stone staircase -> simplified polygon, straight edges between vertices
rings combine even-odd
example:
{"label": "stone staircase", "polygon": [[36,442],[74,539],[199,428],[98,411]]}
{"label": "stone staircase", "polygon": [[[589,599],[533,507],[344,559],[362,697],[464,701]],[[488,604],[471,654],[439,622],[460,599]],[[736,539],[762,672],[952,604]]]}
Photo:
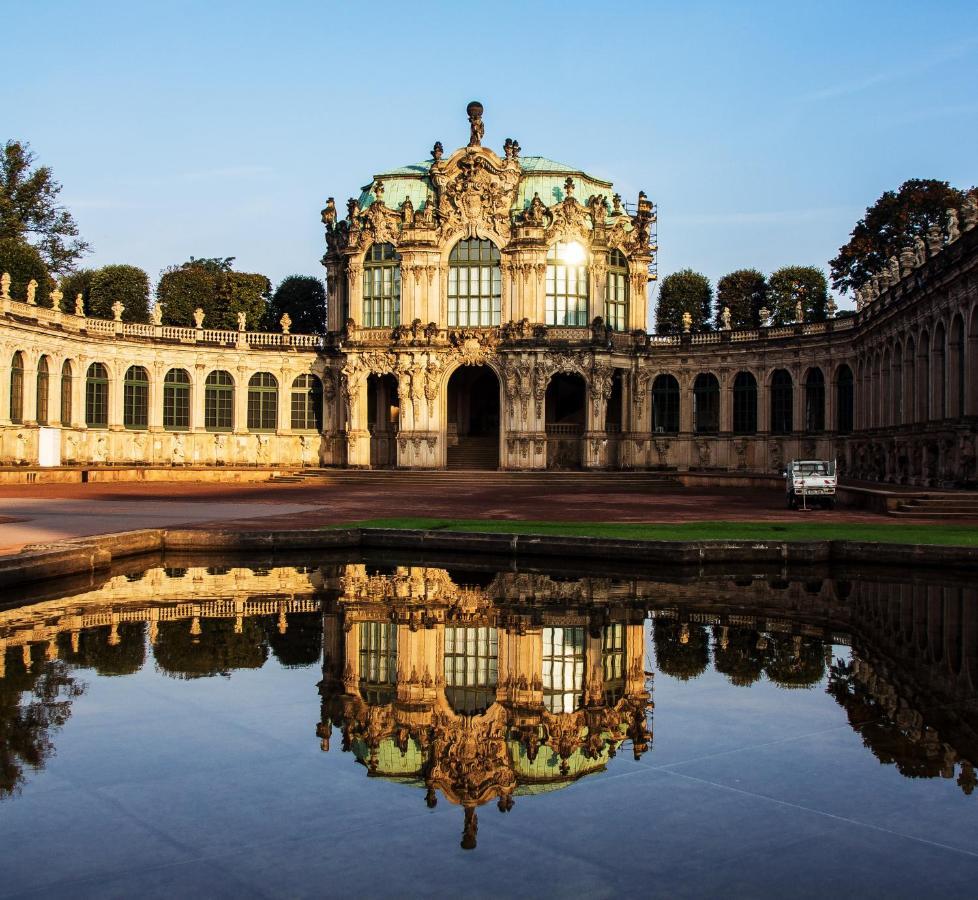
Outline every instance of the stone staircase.
{"label": "stone staircase", "polygon": [[447,453],[447,470],[493,470],[498,469],[499,462],[498,437],[469,437],[459,439],[457,444],[448,448]]}
{"label": "stone staircase", "polygon": [[951,519],[949,520],[970,519],[978,521],[978,493],[972,492],[962,493],[927,495],[915,495],[898,501],[895,509],[889,514],[896,517]]}
{"label": "stone staircase", "polygon": [[455,469],[414,471],[410,470],[382,469],[308,469],[272,477],[271,483],[305,483],[310,485],[339,487],[358,486],[374,489],[411,489],[435,492],[443,490],[470,492],[503,489],[519,489],[537,493],[579,492],[598,493],[635,493],[668,492],[682,489],[679,481],[669,473],[639,471],[523,471]]}

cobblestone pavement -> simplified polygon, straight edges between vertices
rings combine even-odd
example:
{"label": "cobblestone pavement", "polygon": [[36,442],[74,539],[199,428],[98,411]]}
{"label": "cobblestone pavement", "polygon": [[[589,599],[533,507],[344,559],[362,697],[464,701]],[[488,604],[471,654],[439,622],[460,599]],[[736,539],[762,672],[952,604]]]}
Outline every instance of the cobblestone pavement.
{"label": "cobblestone pavement", "polygon": [[578,490],[490,487],[475,490],[443,485],[434,490],[420,478],[417,486],[297,484],[202,484],[160,483],[0,485],[0,553],[14,552],[25,544],[148,527],[229,527],[245,530],[303,528],[382,517],[413,516],[531,520],[668,523],[713,520],[765,522],[796,522],[804,515],[810,520],[850,523],[926,524],[926,519],[899,520],[857,510],[793,512],[786,509],[781,491],[736,488],[659,490],[652,493]]}

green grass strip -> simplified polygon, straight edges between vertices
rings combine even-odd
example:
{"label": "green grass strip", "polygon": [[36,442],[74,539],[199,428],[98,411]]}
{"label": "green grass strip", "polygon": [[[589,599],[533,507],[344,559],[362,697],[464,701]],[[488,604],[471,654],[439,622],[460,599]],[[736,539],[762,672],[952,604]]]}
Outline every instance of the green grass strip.
{"label": "green grass strip", "polygon": [[331,527],[363,527],[470,532],[572,536],[664,541],[751,540],[807,541],[820,540],[842,540],[954,546],[978,546],[978,528],[949,525],[834,523],[828,522],[781,523],[710,521],[670,524],[591,522],[559,522],[481,519],[449,519],[414,517],[364,519]]}

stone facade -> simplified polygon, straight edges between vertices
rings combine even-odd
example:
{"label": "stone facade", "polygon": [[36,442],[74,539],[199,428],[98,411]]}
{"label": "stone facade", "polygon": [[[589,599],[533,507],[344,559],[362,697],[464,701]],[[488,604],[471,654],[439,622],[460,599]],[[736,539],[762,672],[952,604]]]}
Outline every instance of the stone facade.
{"label": "stone facade", "polygon": [[[656,210],[644,193],[627,205],[608,182],[542,157],[523,157],[518,142],[507,138],[501,156],[482,145],[482,107],[470,103],[471,141],[448,157],[436,142],[429,161],[379,174],[339,217],[332,197],[324,210],[329,317],[327,337],[222,331],[94,320],[50,310],[2,290],[0,313],[0,464],[36,465],[54,459],[66,464],[226,465],[540,469],[555,468],[776,472],[792,457],[838,458],[843,474],[928,487],[974,484],[978,411],[978,300],[974,206],[955,212],[948,237],[936,232],[907,250],[860,294],[856,315],[756,330],[648,335],[648,283],[654,276]],[[131,366],[143,369],[144,381],[126,386]],[[177,398],[185,415],[168,413]]]}

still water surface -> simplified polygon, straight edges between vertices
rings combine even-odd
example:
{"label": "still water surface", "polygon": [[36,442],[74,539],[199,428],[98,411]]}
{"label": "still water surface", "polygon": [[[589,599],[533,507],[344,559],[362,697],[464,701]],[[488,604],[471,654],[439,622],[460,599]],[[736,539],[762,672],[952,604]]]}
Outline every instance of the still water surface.
{"label": "still water surface", "polygon": [[212,566],[190,557],[153,565],[133,563],[94,583],[40,586],[0,612],[0,895],[147,896],[499,895],[824,896],[828,891],[845,896],[974,896],[978,870],[978,799],[973,761],[978,761],[978,593],[971,576],[946,573],[909,581],[873,572],[699,572],[590,571],[575,564],[458,563],[449,559],[391,565],[389,560],[226,561]]}

